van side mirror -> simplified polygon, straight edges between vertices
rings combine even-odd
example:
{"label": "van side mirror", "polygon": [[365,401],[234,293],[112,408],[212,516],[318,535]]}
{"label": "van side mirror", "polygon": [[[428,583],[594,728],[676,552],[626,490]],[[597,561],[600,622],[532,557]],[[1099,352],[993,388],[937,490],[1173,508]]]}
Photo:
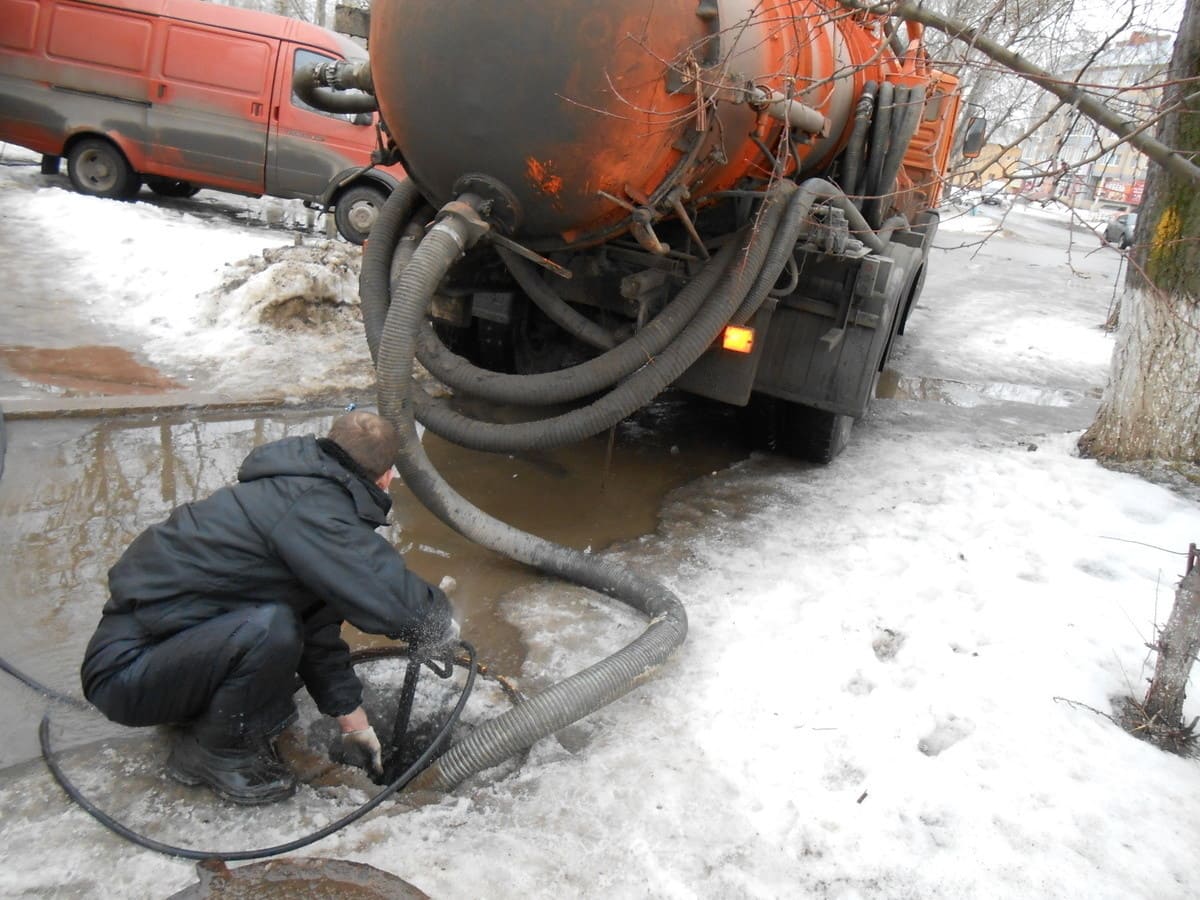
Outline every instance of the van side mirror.
{"label": "van side mirror", "polygon": [[363,112],[355,115],[352,120],[352,124],[359,126],[369,126],[373,124],[373,114]]}
{"label": "van side mirror", "polygon": [[964,158],[973,159],[979,156],[983,147],[986,136],[987,126],[986,118],[982,116],[971,116],[965,125],[962,147],[962,154]]}

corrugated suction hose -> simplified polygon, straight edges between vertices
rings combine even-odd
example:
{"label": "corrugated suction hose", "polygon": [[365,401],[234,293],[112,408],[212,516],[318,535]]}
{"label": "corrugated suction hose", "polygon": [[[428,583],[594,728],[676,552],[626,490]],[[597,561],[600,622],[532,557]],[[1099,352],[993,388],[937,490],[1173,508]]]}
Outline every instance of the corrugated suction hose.
{"label": "corrugated suction hose", "polygon": [[[412,379],[418,341],[433,294],[451,265],[486,232],[486,227],[461,200],[447,205],[403,266],[393,290],[391,279],[393,259],[417,202],[416,191],[407,183],[385,204],[364,253],[360,291],[368,342],[376,363],[380,412],[396,426],[401,444],[397,465],[408,487],[436,516],[469,539],[537,569],[613,597],[644,613],[650,621],[644,632],[623,649],[539,693],[481,726],[449,749],[413,782],[413,786],[449,790],[471,775],[501,763],[549,735],[624,695],[651,675],[686,638],[687,616],[678,598],[661,583],[634,573],[613,559],[583,553],[521,531],[486,514],[457,493],[432,466],[417,435],[414,413],[422,403]],[[711,344],[767,266],[767,253],[782,218],[783,199],[796,190],[787,182],[769,195],[757,226],[747,230],[724,258],[700,313],[659,356],[650,359],[600,400],[570,413],[520,427],[520,437],[537,446],[555,445],[601,432],[650,401],[700,356]],[[511,435],[513,427],[464,420],[462,428]]]}

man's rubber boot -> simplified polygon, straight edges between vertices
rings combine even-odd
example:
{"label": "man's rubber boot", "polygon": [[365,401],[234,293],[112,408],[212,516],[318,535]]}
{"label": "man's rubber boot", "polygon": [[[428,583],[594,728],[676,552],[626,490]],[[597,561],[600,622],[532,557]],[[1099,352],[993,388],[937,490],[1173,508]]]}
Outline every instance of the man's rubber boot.
{"label": "man's rubber boot", "polygon": [[174,737],[166,769],[168,776],[188,786],[206,785],[219,795],[236,803],[247,805],[269,804],[289,797],[296,791],[296,778],[265,745],[261,747],[216,748],[206,747],[189,731],[185,730]]}

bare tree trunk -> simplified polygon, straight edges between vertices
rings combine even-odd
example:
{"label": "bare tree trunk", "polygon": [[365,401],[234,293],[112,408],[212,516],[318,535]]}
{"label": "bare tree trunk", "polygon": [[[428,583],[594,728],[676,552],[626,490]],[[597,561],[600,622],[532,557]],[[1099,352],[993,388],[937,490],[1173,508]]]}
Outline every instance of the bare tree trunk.
{"label": "bare tree trunk", "polygon": [[[1155,458],[1200,464],[1200,193],[1193,182],[1177,173],[1151,166],[1140,212],[1120,312],[1120,326],[1109,384],[1096,420],[1079,442],[1082,453],[1104,459],[1120,461]],[[1158,141],[1187,156],[1200,152],[1200,93],[1195,89],[1200,72],[1200,0],[1187,0],[1169,71],[1169,81],[1163,93]]]}
{"label": "bare tree trunk", "polygon": [[1183,727],[1182,712],[1188,678],[1200,648],[1200,567],[1196,567],[1180,582],[1170,616],[1156,643],[1157,659],[1154,675],[1143,706],[1146,716],[1168,727]]}

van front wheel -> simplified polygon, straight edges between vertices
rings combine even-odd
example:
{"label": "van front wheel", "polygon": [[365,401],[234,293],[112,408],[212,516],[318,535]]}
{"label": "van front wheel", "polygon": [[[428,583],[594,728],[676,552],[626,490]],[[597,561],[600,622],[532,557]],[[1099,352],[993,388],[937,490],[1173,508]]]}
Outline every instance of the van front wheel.
{"label": "van front wheel", "polygon": [[142,183],[119,149],[107,141],[95,137],[79,141],[68,152],[68,174],[73,185],[81,193],[108,198],[127,199],[136,194]]}
{"label": "van front wheel", "polygon": [[334,209],[335,222],[339,233],[348,241],[360,245],[365,242],[388,196],[387,192],[380,187],[369,183],[359,183],[350,187],[337,197]]}

